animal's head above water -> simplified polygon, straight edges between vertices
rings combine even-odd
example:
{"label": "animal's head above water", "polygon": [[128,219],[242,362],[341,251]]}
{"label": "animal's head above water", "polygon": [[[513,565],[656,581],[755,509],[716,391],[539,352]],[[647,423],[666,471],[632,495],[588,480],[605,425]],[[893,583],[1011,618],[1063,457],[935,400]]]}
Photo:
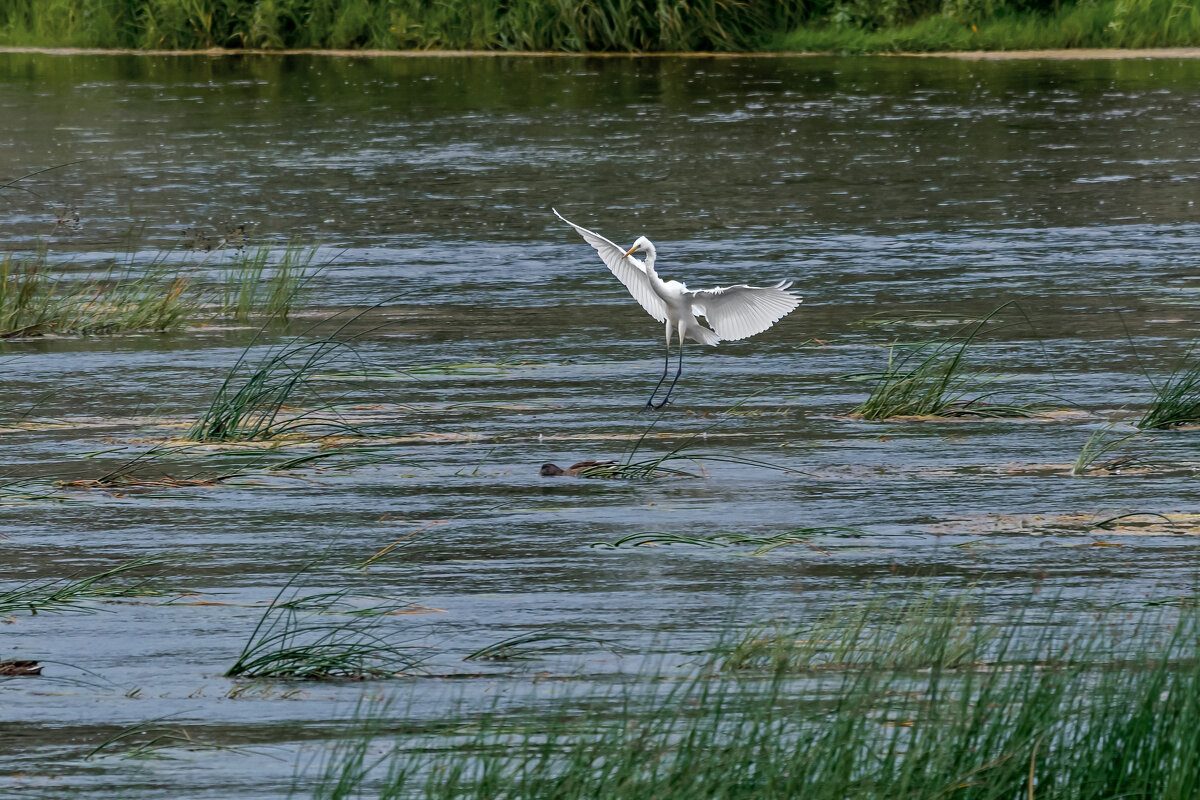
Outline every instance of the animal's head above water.
{"label": "animal's head above water", "polygon": [[562,476],[565,472],[563,469],[552,463],[544,463],[540,470],[540,475],[545,477]]}

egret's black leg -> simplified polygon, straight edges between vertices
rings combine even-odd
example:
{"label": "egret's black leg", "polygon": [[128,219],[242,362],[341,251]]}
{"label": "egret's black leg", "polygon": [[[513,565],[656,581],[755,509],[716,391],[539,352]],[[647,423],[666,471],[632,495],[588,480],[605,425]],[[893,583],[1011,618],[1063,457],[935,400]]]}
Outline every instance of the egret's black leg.
{"label": "egret's black leg", "polygon": [[677,372],[669,387],[665,397],[663,401],[653,408],[660,409],[669,403],[672,392],[682,372],[682,366],[683,344],[681,339],[679,347],[679,359]]}
{"label": "egret's black leg", "polygon": [[657,392],[665,380],[669,371],[670,349],[670,343],[668,340],[667,344],[666,355],[664,365],[664,371],[662,376],[656,385],[649,398],[643,410],[649,410],[661,407],[655,405],[653,401]]}

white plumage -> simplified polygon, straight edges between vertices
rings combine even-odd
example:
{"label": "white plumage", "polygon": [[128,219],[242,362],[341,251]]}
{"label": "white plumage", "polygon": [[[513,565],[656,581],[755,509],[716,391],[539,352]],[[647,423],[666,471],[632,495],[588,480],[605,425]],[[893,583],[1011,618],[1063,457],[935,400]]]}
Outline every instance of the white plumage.
{"label": "white plumage", "polygon": [[[663,375],[647,403],[647,407],[661,408],[669,400],[674,381],[662,402],[656,405],[652,401],[668,373],[671,339],[677,335],[680,345],[680,365],[675,377],[677,381],[682,369],[682,344],[685,338],[714,346],[721,341],[744,339],[766,330],[803,302],[800,296],[789,291],[792,281],[782,281],[770,287],[753,287],[745,284],[692,291],[679,281],[663,281],[655,271],[656,248],[648,239],[640,236],[631,248],[624,250],[599,234],[574,224],[552,209],[557,217],[572,227],[594,248],[611,271],[650,315],[666,327],[667,359]],[[645,262],[632,257],[632,253],[640,250],[645,253]],[[698,316],[704,316],[711,330],[700,323]]]}

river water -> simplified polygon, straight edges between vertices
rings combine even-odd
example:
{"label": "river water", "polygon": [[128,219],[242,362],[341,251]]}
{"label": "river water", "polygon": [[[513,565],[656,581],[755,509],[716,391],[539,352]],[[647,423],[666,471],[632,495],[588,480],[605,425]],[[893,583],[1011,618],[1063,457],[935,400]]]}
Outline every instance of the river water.
{"label": "river water", "polygon": [[[45,492],[0,498],[0,587],[93,573],[140,556],[165,556],[155,578],[165,595],[84,603],[88,611],[0,617],[0,657],[43,661],[43,678],[0,678],[0,787],[17,797],[285,797],[362,696],[394,698],[414,723],[503,701],[553,703],[556,689],[536,688],[534,677],[585,687],[648,662],[669,670],[741,623],[802,618],[873,588],[904,591],[930,581],[979,586],[995,611],[1046,588],[1078,605],[1190,595],[1196,582],[1197,434],[1180,430],[1130,439],[1133,467],[1073,477],[1070,466],[1091,434],[1107,425],[1125,434],[1197,335],[1200,237],[1200,62],[1181,60],[975,62],[908,58],[143,57],[1,54],[0,178],[28,177],[0,191],[2,248],[19,254],[44,246],[74,270],[120,255],[134,232],[142,258],[245,225],[251,244],[317,243],[323,269],[288,330],[210,324],[161,335],[13,338],[2,343],[0,470]],[[120,492],[63,488],[54,482],[99,476],[175,435],[204,408],[240,354],[309,335],[314,320],[379,304],[345,329],[355,349],[330,356],[331,395],[355,425],[370,426],[372,463],[207,486]],[[414,606],[381,624],[421,657],[412,678],[365,683],[248,682],[223,677],[271,599],[304,567],[303,591],[402,598]],[[552,208],[626,246],[644,234],[658,245],[660,274],[699,286],[794,279],[805,303],[766,334],[711,349],[689,344],[675,402],[660,414],[640,412],[662,366],[662,333]],[[850,415],[888,361],[888,344],[946,336],[1000,307],[969,356],[996,388],[1049,410],[1035,419],[864,421]],[[690,442],[698,460],[669,462],[692,475],[642,480],[540,478],[541,463],[625,458],[644,433],[635,460]],[[817,527],[856,527],[757,555],[748,547],[595,547],[634,534],[771,536]],[[119,747],[86,754],[128,726],[153,722],[232,749],[174,747],[166,759],[122,759]],[[463,661],[477,649],[526,632],[602,638],[521,662]],[[362,569],[352,567],[397,540],[391,556]],[[373,378],[346,388],[331,379],[349,373]],[[217,448],[188,462],[237,457]],[[1116,531],[1095,523],[1132,513]]]}

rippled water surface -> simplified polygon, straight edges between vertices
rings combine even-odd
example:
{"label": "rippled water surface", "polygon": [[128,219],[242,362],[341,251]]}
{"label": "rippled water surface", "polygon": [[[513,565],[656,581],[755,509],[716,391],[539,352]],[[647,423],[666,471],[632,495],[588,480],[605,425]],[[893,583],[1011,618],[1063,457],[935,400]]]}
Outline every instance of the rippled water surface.
{"label": "rippled water surface", "polygon": [[[169,557],[152,571],[162,595],[85,603],[94,613],[16,613],[0,622],[0,657],[43,661],[43,678],[0,678],[0,786],[19,797],[286,797],[320,742],[364,694],[364,683],[257,683],[224,678],[270,599],[304,566],[303,592],[348,590],[361,606],[382,595],[414,604],[383,624],[421,657],[413,677],[367,685],[367,691],[396,696],[411,720],[437,719],[459,704],[552,702],[556,694],[529,677],[563,678],[579,692],[650,662],[668,670],[740,623],[802,617],[875,586],[977,583],[997,611],[1043,587],[1084,602],[1187,595],[1196,581],[1197,433],[1177,430],[1130,440],[1126,467],[1074,477],[1069,468],[1094,430],[1130,428],[1197,333],[1200,61],[971,62],[939,59],[232,58],[64,57],[0,54],[0,178],[63,165],[0,189],[0,246],[17,254],[45,246],[71,269],[102,263],[136,241],[142,257],[245,225],[251,245],[318,242],[323,269],[288,328],[209,324],[162,335],[12,338],[1,342],[0,470],[24,488],[0,497],[0,587],[96,572],[142,555]],[[371,457],[206,486],[110,491],[65,487],[56,482],[99,477],[183,433],[248,345],[252,361],[273,344],[333,330],[322,318],[379,303],[342,332],[354,348],[330,354],[323,395],[355,429],[324,447],[357,447]],[[794,279],[805,303],[766,334],[711,349],[689,344],[675,402],[660,414],[639,412],[662,367],[662,333],[551,208],[628,246],[640,234],[657,243],[660,274],[699,286]],[[888,344],[944,337],[1007,303],[983,328],[969,358],[997,391],[1049,410],[1034,419],[864,421],[851,415],[888,361]],[[161,718],[230,749],[180,748],[167,760],[86,755],[128,725]],[[632,480],[539,477],[541,463],[658,456],[686,442],[697,460],[669,462],[691,475]],[[853,527],[755,555],[753,547],[605,546],[633,534],[776,536],[800,528]],[[606,639],[522,662],[463,661],[476,649],[531,631]],[[161,466],[172,477],[246,459],[245,448],[212,448]],[[302,436],[277,446],[300,457],[322,443]],[[401,542],[367,570],[353,567],[394,542]],[[78,231],[54,222],[78,211]]]}

